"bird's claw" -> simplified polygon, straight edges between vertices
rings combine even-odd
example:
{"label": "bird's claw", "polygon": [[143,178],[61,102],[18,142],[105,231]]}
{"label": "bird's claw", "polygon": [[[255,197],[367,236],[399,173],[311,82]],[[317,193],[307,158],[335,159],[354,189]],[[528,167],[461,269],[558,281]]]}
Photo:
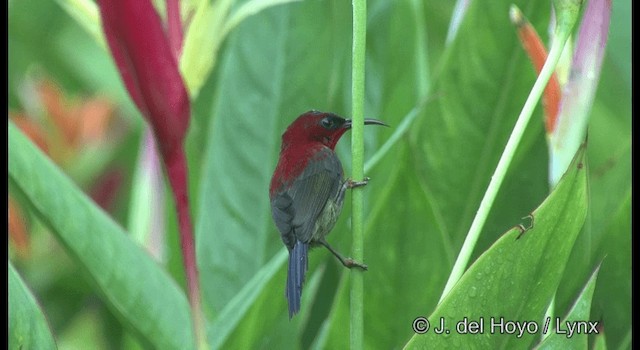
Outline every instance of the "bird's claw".
{"label": "bird's claw", "polygon": [[368,266],[364,264],[358,262],[350,258],[345,258],[344,261],[344,266],[348,268],[358,267],[364,271],[366,271],[368,270]]}
{"label": "bird's claw", "polygon": [[347,188],[352,189],[352,188],[361,187],[367,185],[370,179],[369,177],[364,177],[362,181],[355,181],[351,179],[346,180],[346,184]]}

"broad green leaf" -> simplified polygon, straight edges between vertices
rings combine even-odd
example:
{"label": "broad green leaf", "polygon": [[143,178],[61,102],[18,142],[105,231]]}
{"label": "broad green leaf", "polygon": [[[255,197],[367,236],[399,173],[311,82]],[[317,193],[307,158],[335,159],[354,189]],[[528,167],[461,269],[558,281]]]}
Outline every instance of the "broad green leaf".
{"label": "broad green leaf", "polygon": [[[566,265],[569,254],[587,215],[587,168],[585,162],[585,150],[583,146],[576,155],[569,169],[553,192],[532,214],[530,229],[523,231],[518,227],[509,230],[467,270],[461,279],[429,317],[429,321],[434,327],[443,321],[450,334],[436,334],[433,327],[428,333],[415,335],[408,344],[406,348],[507,348],[512,349],[529,348],[543,329],[542,318],[554,294]],[[498,329],[490,325],[501,321],[533,322],[531,328],[519,334],[501,334]],[[465,318],[469,321],[484,322],[483,334],[460,334],[458,327]]]}
{"label": "broad green leaf", "polygon": [[300,1],[302,0],[251,0],[246,2],[236,9],[229,17],[226,22],[222,31],[222,36],[224,37],[239,24],[248,17],[256,14],[269,7],[281,4],[285,4],[291,2]]}
{"label": "broad green leaf", "polygon": [[[612,2],[612,18],[608,46],[607,55],[611,65],[620,73],[619,80],[618,90],[631,90],[631,59],[632,49],[629,44],[631,31],[631,0],[619,0]],[[603,78],[607,75],[603,73]]]}
{"label": "broad green leaf", "polygon": [[[613,317],[621,320],[626,319],[630,322],[630,311],[628,305],[630,294],[630,285],[622,281],[631,282],[621,276],[629,276],[631,271],[631,217],[630,206],[627,206],[631,192],[631,147],[629,138],[622,137],[615,141],[611,138],[607,143],[610,147],[608,151],[601,149],[589,153],[590,175],[590,206],[586,224],[579,236],[571,254],[569,264],[574,267],[571,272],[566,272],[558,292],[556,308],[558,314],[563,314],[570,307],[575,295],[580,291],[584,280],[588,279],[589,273],[604,258],[603,266],[596,291],[602,288],[610,291],[606,296],[596,293],[594,299],[599,301],[598,304],[607,304],[599,309],[603,317]],[[589,141],[590,149],[600,146],[603,140],[599,141],[590,135]],[[628,327],[621,326],[609,331],[623,334]],[[596,163],[599,157],[597,153],[608,154],[610,158]],[[626,150],[615,150],[626,143]],[[592,127],[597,127],[599,123],[592,123]],[[600,137],[612,137],[602,133]],[[607,129],[612,130],[614,125],[610,125]],[[613,120],[609,119],[609,124],[614,124]]]}
{"label": "broad green leaf", "polygon": [[272,258],[271,261],[255,274],[253,278],[247,283],[239,293],[237,293],[221,312],[216,321],[212,322],[208,332],[209,333],[210,345],[212,349],[217,349],[227,342],[229,337],[239,324],[245,317],[250,306],[253,305],[256,299],[273,277],[281,268],[288,255],[283,250]]}
{"label": "broad green leaf", "polygon": [[[392,139],[402,129],[414,127],[424,105],[430,82],[426,45],[425,19],[422,3],[414,1],[372,2],[369,10],[369,22],[367,36],[367,113],[388,123],[392,127],[379,132],[365,128],[365,136],[378,135],[378,140],[365,142],[365,149],[370,155],[382,151],[386,152],[375,167],[365,166],[366,175],[372,179],[365,189],[365,235],[364,258],[370,268],[364,275],[365,290],[364,301],[365,347],[394,348],[400,339],[408,339],[411,330],[402,324],[411,318],[417,307],[426,307],[435,301],[427,297],[416,303],[411,301],[441,288],[444,274],[424,280],[423,275],[438,269],[447,270],[452,262],[453,254],[449,238],[438,229],[440,217],[434,216],[432,204],[416,173],[415,154],[407,141],[406,133],[400,136],[388,150],[382,145]],[[337,288],[337,295],[317,308],[332,308],[315,317],[321,317],[328,312],[329,320],[317,331],[320,338],[313,345],[319,348],[345,348],[349,346],[349,333],[345,325],[349,324],[349,271],[336,264],[342,283],[333,282],[332,289]],[[329,238],[330,242],[347,253],[350,246],[350,199],[348,194],[343,214],[344,221],[340,221]],[[388,322],[390,313],[394,315],[395,322]]]}
{"label": "broad green leaf", "polygon": [[[214,107],[214,119],[209,125],[209,142],[205,145],[200,188],[196,229],[197,253],[205,301],[213,312],[214,318],[242,288],[275,251],[276,245],[272,243],[270,252],[266,250],[269,242],[276,242],[279,238],[270,227],[268,192],[268,183],[277,155],[277,134],[282,128],[277,116],[281,113],[279,104],[284,82],[284,47],[287,30],[285,29],[289,14],[287,10],[276,13],[267,12],[260,16],[261,22],[247,21],[230,38],[228,51],[222,63],[219,84],[224,87]],[[256,47],[250,37],[269,45]],[[265,35],[260,41],[256,36],[261,32]],[[260,52],[259,60],[255,52]]]}
{"label": "broad green leaf", "polygon": [[8,332],[9,336],[8,343],[10,349],[56,349],[57,347],[45,316],[34,296],[25,284],[11,263],[9,261],[8,268],[9,317]]}
{"label": "broad green leaf", "polygon": [[[604,334],[599,334],[597,335],[596,335],[593,347],[593,350],[606,350],[607,348],[606,342],[606,338]],[[628,347],[630,347],[630,344],[628,344]]]}
{"label": "broad green leaf", "polygon": [[[333,14],[322,3],[306,2],[301,4],[280,6],[268,9],[244,21],[231,35],[226,53],[220,66],[219,91],[213,111],[214,118],[210,124],[200,180],[196,230],[197,253],[205,301],[215,319],[230,301],[278,250],[285,249],[271,217],[268,189],[270,179],[277,162],[281,136],[289,123],[300,114],[310,109],[333,110],[331,82],[343,51],[332,48],[343,42],[339,33],[344,27],[327,28],[323,23],[305,21],[301,13],[324,11],[328,17]],[[303,39],[312,36],[314,41]],[[287,312],[285,308],[276,311]]]}
{"label": "broad green leaf", "polygon": [[[303,315],[297,315],[295,320],[290,320],[287,311],[287,304],[284,297],[283,286],[285,285],[286,273],[285,269],[280,268],[288,255],[285,251],[275,256],[273,260],[260,272],[264,272],[267,268],[272,271],[268,275],[268,279],[263,277],[259,290],[253,291],[251,300],[241,302],[245,305],[252,305],[249,309],[242,308],[245,313],[239,324],[234,328],[233,332],[223,345],[223,349],[253,349],[257,348],[290,349],[307,348],[305,341],[299,338],[306,335],[303,327],[311,320]],[[319,298],[324,291],[320,289],[320,280],[332,271],[327,265],[320,264],[307,275],[305,286],[305,294]],[[312,298],[306,298],[302,303],[302,308],[309,309],[314,306]],[[238,296],[245,295],[244,290]],[[251,283],[246,286],[250,287]]]}
{"label": "broad green leaf", "polygon": [[[417,107],[427,91],[428,102],[381,159],[365,174],[373,179],[365,189],[365,261],[371,268],[365,275],[365,338],[369,348],[401,348],[412,335],[410,322],[419,315],[428,316],[435,307],[453,261],[535,75],[508,20],[509,1],[471,2],[455,41],[445,44],[455,2],[432,0],[368,0],[366,116],[385,120],[392,128],[365,129],[366,160],[402,126],[407,113]],[[349,116],[351,87],[351,3],[343,0],[308,0],[267,9],[242,21],[218,47],[218,57],[206,48],[220,30],[195,30],[185,34],[205,37],[194,61],[218,59],[211,70],[195,78],[205,82],[194,102],[188,141],[191,201],[197,230],[198,259],[213,346],[260,348],[344,348],[349,342],[349,274],[324,248],[312,250],[301,312],[289,322],[284,294],[286,252],[270,217],[267,189],[283,130],[301,112],[314,108]],[[614,1],[608,47],[589,125],[589,215],[575,244],[556,297],[556,315],[565,315],[596,265],[603,260],[594,294],[591,319],[604,319],[609,349],[623,349],[631,347],[631,167],[630,0]],[[142,123],[107,53],[60,4],[82,4],[79,0],[9,1],[9,95],[11,112],[33,112],[27,81],[46,75],[69,92],[72,100],[94,93],[107,95],[119,105],[117,114],[129,117],[129,133],[115,152],[129,155],[127,160],[117,157],[126,174],[132,174]],[[541,203],[549,192],[547,181],[548,157],[541,116],[534,115],[478,242],[473,260],[492,246],[506,228],[528,220],[519,219]],[[70,269],[65,254],[48,257],[46,253],[24,266],[41,266],[44,259],[57,269],[23,269],[59,339],[100,339],[78,333],[108,329],[109,345],[122,344],[122,325],[101,307],[88,318],[74,318],[88,292],[85,279],[75,279],[77,264]],[[173,201],[167,201],[164,216],[167,223],[167,269],[180,284],[184,281]],[[544,42],[548,44],[549,1],[516,2],[532,22]],[[350,254],[350,193],[342,214],[328,241],[345,256]],[[209,10],[232,0],[193,0],[180,2],[191,31],[200,5]],[[231,15],[256,0],[235,0],[226,12],[219,6],[214,12],[227,21],[211,22],[202,17],[201,28],[228,24]],[[347,177],[350,173],[349,134],[337,146]],[[124,223],[132,221],[130,208],[118,206],[114,215]],[[39,230],[33,237],[34,246],[44,246],[52,236]],[[95,322],[93,326],[68,329],[70,323]],[[88,176],[82,163],[72,175]],[[165,1],[153,0],[161,9]]]}
{"label": "broad green leaf", "polygon": [[[378,86],[367,91],[384,102],[383,118],[397,118],[404,115],[412,105],[420,102],[421,96],[415,94],[425,79],[431,88],[425,111],[417,117],[405,146],[397,145],[372,172],[367,201],[373,209],[367,219],[367,232],[365,240],[365,261],[370,267],[365,276],[365,340],[369,346],[393,347],[412,335],[410,323],[418,314],[434,308],[455,258],[462,236],[467,230],[521,105],[516,102],[518,96],[526,94],[533,82],[518,76],[517,66],[529,69],[523,55],[518,57],[519,44],[514,32],[512,42],[505,41],[504,36],[512,28],[508,21],[509,2],[496,5],[492,3],[484,7],[475,2],[470,14],[480,17],[481,25],[465,23],[456,40],[463,41],[448,52],[462,67],[445,61],[434,74],[437,81],[430,81],[431,76],[416,75],[421,71],[419,64],[412,61],[428,53],[417,54],[416,50],[425,50],[415,33],[421,21],[414,17],[415,8],[406,2],[395,2],[380,11],[386,15],[370,20],[372,53],[374,64],[368,66]],[[516,223],[545,198],[546,187],[544,139],[539,126],[530,128],[505,182],[506,190],[501,191],[496,202],[498,216],[490,216],[480,245],[486,247],[494,241],[498,231]],[[340,290],[333,309],[327,347],[340,348],[349,345],[343,325],[349,321],[348,283]],[[426,11],[425,20],[428,25],[436,16]],[[390,324],[385,317],[391,313],[397,321]],[[468,68],[470,61],[478,66],[476,71]],[[500,18],[500,8],[504,8],[504,18]],[[450,126],[445,137],[442,129]],[[490,49],[478,43],[482,40]]]}
{"label": "broad green leaf", "polygon": [[85,195],[18,130],[13,123],[9,121],[9,177],[11,188],[27,200],[31,208],[56,236],[72,256],[85,270],[114,312],[122,317],[122,321],[128,325],[150,345],[165,349],[189,349],[194,347],[191,320],[186,297],[171,278],[137,245],[126,235],[125,231],[112,220]]}
{"label": "broad green leaf", "polygon": [[[440,228],[441,222],[435,214],[427,193],[415,175],[407,176],[414,173],[410,161],[412,157],[409,147],[402,143],[389,161],[399,164],[386,183],[377,181],[374,176],[365,190],[373,192],[370,197],[372,208],[365,226],[366,237],[365,262],[370,268],[364,275],[365,291],[365,348],[390,348],[396,346],[400,339],[408,339],[412,334],[410,326],[418,311],[433,309],[446,279],[446,274],[432,274],[432,271],[448,271],[455,257],[449,239]],[[326,344],[326,348],[348,348],[350,342],[343,326],[349,323],[349,283],[342,283],[332,309],[330,329]],[[344,279],[348,280],[349,270],[338,266]],[[349,235],[347,229],[332,234]],[[422,213],[408,218],[410,212]],[[394,322],[389,322],[388,315],[393,315]],[[398,201],[389,207],[389,201]]]}
{"label": "broad green leaf", "polygon": [[[432,92],[435,96],[434,102],[428,104],[423,117],[418,119],[412,134],[416,147],[416,163],[446,232],[450,236],[457,250],[469,228],[471,222],[528,93],[533,85],[535,74],[526,60],[514,29],[508,18],[508,12],[512,1],[500,0],[487,2],[471,2],[456,36],[439,59],[438,69],[433,72],[435,79]],[[536,162],[540,161],[539,152],[533,148],[543,136],[541,118],[534,116],[525,134],[506,180],[523,170],[513,167],[523,160]],[[523,10],[533,23],[545,20],[548,13],[549,2],[539,1],[529,1],[522,5]],[[510,201],[506,206],[499,196],[494,206],[520,210],[517,218],[525,215],[543,196],[537,198],[526,195],[516,203]],[[535,182],[533,188],[546,192],[545,187],[541,188],[537,179],[546,177],[546,168],[527,167],[528,182]],[[497,208],[491,211],[501,214],[496,228],[489,221],[483,232],[496,232],[508,220],[513,224],[513,217],[505,215]],[[531,190],[530,184],[519,183],[514,187],[520,194],[539,193]],[[536,152],[536,157],[531,157],[530,152]],[[510,197],[519,196],[511,192]]]}
{"label": "broad green leaf", "polygon": [[87,0],[56,0],[60,6],[84,28],[103,49],[106,49],[106,45],[101,26],[101,20],[98,8],[94,2]]}
{"label": "broad green leaf", "polygon": [[[538,345],[539,349],[586,349],[588,344],[588,334],[596,334],[599,330],[593,331],[592,326],[598,327],[598,323],[603,321],[594,321],[590,320],[590,313],[593,295],[599,270],[599,266],[593,273],[582,291],[578,296],[572,308],[559,324],[554,319],[550,321],[548,331],[548,336]],[[558,316],[557,320],[561,320]],[[599,327],[600,331],[603,328]]]}
{"label": "broad green leaf", "polygon": [[603,233],[603,241],[601,245],[601,253],[604,257],[595,292],[592,310],[592,316],[596,319],[602,319],[607,336],[608,347],[614,349],[630,348],[632,335],[632,307],[632,280],[628,277],[632,276],[632,231],[631,227],[632,221],[632,207],[631,188],[623,197],[623,201],[619,209],[610,212],[611,219],[607,228]]}

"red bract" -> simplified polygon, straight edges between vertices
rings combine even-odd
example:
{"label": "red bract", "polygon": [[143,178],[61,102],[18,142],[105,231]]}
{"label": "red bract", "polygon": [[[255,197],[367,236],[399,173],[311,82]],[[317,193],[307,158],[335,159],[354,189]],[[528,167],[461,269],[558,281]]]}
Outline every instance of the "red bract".
{"label": "red bract", "polygon": [[158,14],[149,0],[128,1],[124,0],[100,0],[99,4],[104,32],[110,49],[128,91],[138,108],[152,126],[165,162],[175,150],[180,149],[187,129],[190,115],[190,106],[188,94],[179,71],[177,62]]}
{"label": "red bract", "polygon": [[168,2],[170,42],[161,21],[150,0],[98,0],[104,32],[110,49],[130,96],[153,129],[175,199],[179,224],[182,250],[193,320],[198,344],[206,344],[204,321],[200,305],[199,285],[197,271],[192,227],[189,208],[187,181],[187,167],[183,144],[190,117],[190,104],[188,94],[178,68],[177,60],[182,40],[179,7],[176,0]]}
{"label": "red bract", "polygon": [[178,0],[167,0],[166,4],[167,18],[167,29],[168,33],[169,43],[173,51],[176,60],[178,60],[180,56],[182,48],[183,38],[183,33],[182,26],[179,9],[179,4]]}

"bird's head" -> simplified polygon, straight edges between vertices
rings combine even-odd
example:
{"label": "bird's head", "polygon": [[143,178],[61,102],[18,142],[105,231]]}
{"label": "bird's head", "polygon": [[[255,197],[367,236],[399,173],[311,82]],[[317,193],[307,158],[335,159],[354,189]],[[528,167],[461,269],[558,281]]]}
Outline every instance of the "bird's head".
{"label": "bird's head", "polygon": [[[318,142],[328,147],[333,150],[342,135],[351,128],[353,122],[349,119],[345,119],[332,113],[326,113],[313,110],[300,115],[286,130],[282,137],[282,147],[284,148],[293,145],[314,143]],[[365,118],[364,125],[387,125],[378,119]]]}

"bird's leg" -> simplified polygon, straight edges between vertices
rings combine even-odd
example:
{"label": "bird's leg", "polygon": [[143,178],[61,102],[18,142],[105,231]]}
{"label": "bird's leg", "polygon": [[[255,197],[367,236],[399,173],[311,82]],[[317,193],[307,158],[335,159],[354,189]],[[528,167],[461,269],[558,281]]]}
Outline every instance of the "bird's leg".
{"label": "bird's leg", "polygon": [[[354,260],[350,258],[345,258],[339,253],[335,250],[323,238],[317,241],[327,248],[345,267],[349,268],[358,267],[365,271],[368,269],[367,266]],[[347,189],[351,189],[367,185],[370,178],[364,177],[362,181],[354,181],[351,179],[347,179],[342,185],[338,193],[336,202],[341,206]]]}
{"label": "bird's leg", "polygon": [[357,267],[362,269],[363,270],[368,270],[368,269],[367,265],[358,262],[350,258],[345,258],[339,253],[330,246],[326,240],[322,239],[318,241],[318,242],[327,248],[345,267],[350,268]]}

